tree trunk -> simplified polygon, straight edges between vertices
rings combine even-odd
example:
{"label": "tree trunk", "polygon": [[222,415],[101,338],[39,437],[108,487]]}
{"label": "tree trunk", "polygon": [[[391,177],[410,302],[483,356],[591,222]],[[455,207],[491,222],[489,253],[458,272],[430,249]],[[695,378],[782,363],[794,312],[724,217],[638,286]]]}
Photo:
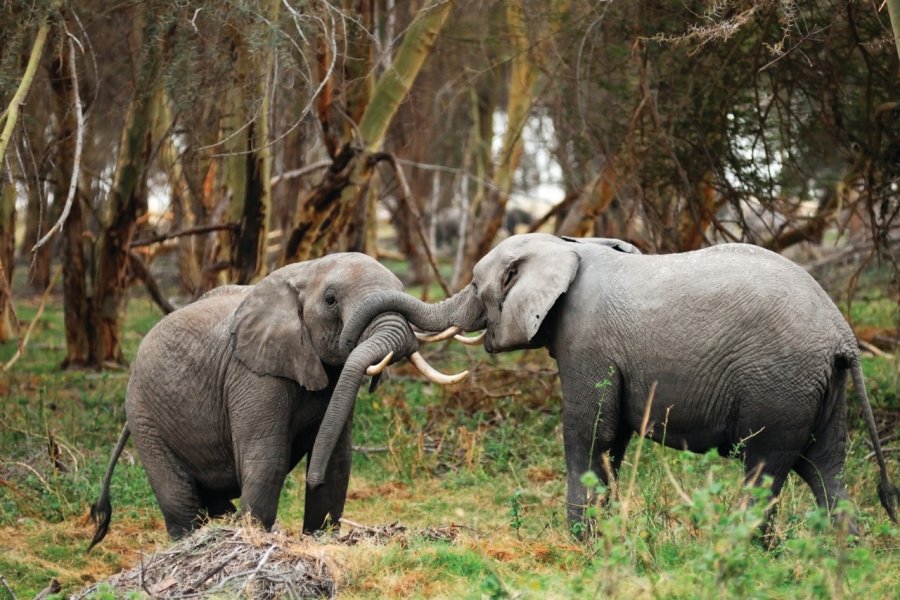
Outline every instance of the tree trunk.
{"label": "tree trunk", "polygon": [[616,173],[612,165],[607,164],[597,178],[584,189],[579,199],[572,208],[567,212],[556,230],[556,234],[574,237],[584,237],[594,235],[597,218],[607,210],[615,197]]}
{"label": "tree trunk", "polygon": [[107,204],[107,221],[100,234],[98,243],[94,286],[92,360],[97,366],[126,364],[120,344],[120,320],[128,282],[128,253],[137,219],[147,212],[147,192],[146,177],[152,149],[152,128],[158,105],[155,99],[161,56],[161,46],[158,40],[158,23],[153,10],[143,5],[144,9],[142,33],[140,39],[142,47],[138,74],[133,96],[125,116],[115,169]]}
{"label": "tree trunk", "polygon": [[[375,73],[374,56],[371,39],[374,19],[372,0],[344,0],[345,9],[354,11],[358,18],[347,22],[347,55],[344,61],[344,72],[343,79],[345,83],[344,102],[349,119],[343,119],[344,126],[343,139],[345,143],[351,141],[355,134],[354,125],[360,122],[373,96],[375,85]],[[348,251],[366,252],[367,247],[367,233],[370,225],[369,210],[374,207],[375,189],[369,184],[361,195],[355,207],[347,207],[352,212],[349,216],[342,249]]]}
{"label": "tree trunk", "polygon": [[[91,364],[91,323],[90,319],[92,303],[87,283],[87,272],[84,253],[84,228],[80,193],[77,189],[72,206],[59,240],[62,263],[64,320],[66,344],[66,355],[61,368],[83,368]],[[67,188],[73,174],[77,125],[76,120],[73,81],[70,75],[71,70],[64,55],[56,55],[49,68],[49,76],[57,122],[55,160],[54,213],[59,213],[67,193]],[[44,246],[38,252],[52,247],[52,241]],[[45,224],[54,222],[46,219]]]}
{"label": "tree trunk", "polygon": [[0,343],[6,342],[16,336],[11,318],[11,297],[6,297],[6,291],[11,289],[11,285],[14,267],[15,250],[14,246],[16,211],[15,203],[16,197],[16,187],[10,173],[6,181],[0,180],[0,276],[5,278],[5,283],[0,281]]}
{"label": "tree trunk", "polygon": [[433,47],[437,36],[448,16],[452,4],[449,0],[430,9],[420,11],[410,25],[391,67],[382,74],[363,115],[358,128],[362,149],[358,150],[346,144],[339,152],[319,186],[309,194],[298,211],[297,219],[285,249],[284,263],[295,262],[323,255],[331,248],[343,231],[354,206],[364,201],[375,163],[374,155],[381,147],[386,132],[400,104],[406,97],[422,65]]}
{"label": "tree trunk", "polygon": [[48,205],[45,182],[52,167],[52,162],[47,155],[48,146],[43,128],[50,122],[51,107],[45,100],[36,103],[34,98],[29,104],[29,118],[23,120],[24,137],[28,143],[28,154],[34,159],[26,161],[26,165],[31,164],[34,170],[30,171],[27,166],[23,179],[26,183],[26,205],[23,217],[24,232],[19,250],[19,257],[29,263],[28,282],[33,291],[44,292],[50,281],[51,258],[55,255],[54,249],[58,248],[57,239],[42,246],[33,255],[32,250],[42,235],[58,218],[63,202]]}
{"label": "tree trunk", "polygon": [[[182,158],[174,143],[172,135],[166,135],[175,125],[170,103],[164,92],[160,91],[158,120],[154,136],[161,139],[160,155],[163,169],[165,170],[171,192],[171,205],[173,213],[172,230],[184,230],[197,226],[197,217],[194,211],[194,202],[193,195],[187,181]],[[182,289],[190,295],[195,293],[200,283],[200,270],[198,246],[198,237],[191,235],[178,238],[178,257],[179,277]]]}
{"label": "tree trunk", "polygon": [[[234,123],[238,127],[244,127],[247,114],[248,99],[241,94],[243,89],[255,89],[247,85],[247,79],[255,75],[257,82],[255,88],[262,103],[258,115],[246,128],[246,134],[235,135],[235,141],[245,140],[245,147],[237,154],[226,157],[226,166],[231,187],[231,221],[240,223],[238,233],[231,251],[232,279],[239,284],[249,284],[256,276],[264,276],[267,271],[267,242],[271,211],[271,151],[268,146],[269,140],[270,97],[268,86],[273,64],[274,50],[270,50],[267,58],[262,63],[261,73],[253,74],[246,41],[235,34],[238,78],[244,84],[232,91],[235,95],[232,105],[240,118]],[[271,0],[269,18],[272,23],[277,22],[281,4],[280,0]]]}
{"label": "tree trunk", "polygon": [[[5,153],[19,119],[19,110],[25,103],[36,73],[50,29],[47,18],[43,17],[36,33],[24,72],[8,106],[0,115],[0,165],[4,164]],[[7,173],[8,180],[5,184],[0,180],[0,247],[0,266],[6,267],[0,270],[1,276],[11,281],[14,255],[7,249],[14,244],[15,230],[14,222],[15,214],[15,185]],[[11,335],[9,317],[11,299],[8,285],[0,284],[0,341],[6,341]]]}

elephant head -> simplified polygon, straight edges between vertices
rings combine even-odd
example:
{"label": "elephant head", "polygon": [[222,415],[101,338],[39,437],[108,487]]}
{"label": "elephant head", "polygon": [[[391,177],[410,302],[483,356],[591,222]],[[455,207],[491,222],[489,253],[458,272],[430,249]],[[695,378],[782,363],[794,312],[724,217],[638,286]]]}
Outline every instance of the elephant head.
{"label": "elephant head", "polygon": [[579,256],[574,250],[574,244],[598,244],[622,252],[640,254],[638,250],[628,243],[608,238],[565,238],[536,233],[511,236],[499,244],[475,265],[472,282],[453,296],[437,304],[427,304],[404,294],[386,292],[371,296],[355,315],[358,320],[346,324],[341,340],[342,347],[353,347],[369,315],[377,314],[387,307],[403,315],[414,325],[426,331],[474,331],[485,329],[484,346],[491,353],[538,345],[535,339],[540,327],[560,296],[564,294],[577,275],[580,264]]}
{"label": "elephant head", "polygon": [[[406,319],[389,308],[359,317],[368,297],[380,294],[403,294],[401,281],[378,262],[364,254],[346,253],[326,256],[318,260],[289,265],[275,271],[247,292],[229,325],[233,356],[255,374],[287,378],[312,391],[324,389],[329,385],[328,368],[341,370],[312,451],[307,478],[308,485],[313,488],[321,484],[329,459],[339,435],[352,411],[359,386],[366,373],[376,376],[389,361],[411,356],[415,364],[423,361],[417,352],[418,343]],[[358,323],[364,320],[352,346],[343,347],[340,343],[345,323]],[[466,375],[453,377],[437,380],[447,384]]]}

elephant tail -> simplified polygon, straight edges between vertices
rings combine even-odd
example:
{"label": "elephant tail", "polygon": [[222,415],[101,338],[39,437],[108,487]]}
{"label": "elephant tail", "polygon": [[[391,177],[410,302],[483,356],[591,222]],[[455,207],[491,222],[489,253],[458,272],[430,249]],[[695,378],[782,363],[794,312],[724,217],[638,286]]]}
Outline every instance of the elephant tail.
{"label": "elephant tail", "polygon": [[90,506],[90,516],[95,526],[93,538],[87,550],[87,553],[106,536],[110,523],[112,508],[110,500],[110,488],[112,476],[117,462],[130,435],[130,431],[127,424],[123,428],[109,463],[103,480],[100,498]]}
{"label": "elephant tail", "polygon": [[893,522],[897,523],[896,505],[900,504],[900,489],[890,483],[887,467],[871,407],[867,394],[860,361],[857,355],[851,362],[851,371],[855,389],[859,398],[864,418],[870,435],[880,471],[880,477],[877,490],[879,499]]}

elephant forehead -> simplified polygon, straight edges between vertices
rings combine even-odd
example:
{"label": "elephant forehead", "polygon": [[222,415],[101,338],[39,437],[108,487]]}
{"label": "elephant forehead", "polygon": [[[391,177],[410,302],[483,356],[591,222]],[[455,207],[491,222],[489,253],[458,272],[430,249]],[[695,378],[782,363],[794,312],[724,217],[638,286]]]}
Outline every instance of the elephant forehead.
{"label": "elephant forehead", "polygon": [[359,253],[341,253],[323,258],[334,258],[334,262],[325,264],[329,274],[329,278],[336,279],[351,284],[356,282],[371,285],[376,285],[399,290],[403,289],[402,283],[398,277],[383,265],[372,257]]}
{"label": "elephant forehead", "polygon": [[376,260],[362,253],[336,253],[316,259],[288,265],[273,272],[271,276],[280,277],[299,288],[318,283],[322,285],[347,284],[352,285],[358,283],[368,285],[382,286],[390,289],[403,290],[402,282],[389,270]]}

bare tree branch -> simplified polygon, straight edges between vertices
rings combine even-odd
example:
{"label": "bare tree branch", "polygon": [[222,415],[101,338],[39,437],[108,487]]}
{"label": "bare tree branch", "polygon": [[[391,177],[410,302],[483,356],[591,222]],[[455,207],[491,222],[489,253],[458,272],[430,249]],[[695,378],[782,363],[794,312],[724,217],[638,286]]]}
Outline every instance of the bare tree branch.
{"label": "bare tree branch", "polygon": [[157,235],[143,240],[136,240],[131,242],[129,246],[131,248],[141,247],[168,240],[189,235],[195,235],[224,230],[237,231],[240,226],[235,223],[224,223],[220,224],[214,224],[198,226],[164,234]]}
{"label": "bare tree branch", "polygon": [[402,170],[393,154],[385,152],[373,153],[373,160],[386,162],[392,167],[401,189],[402,200],[406,205],[416,223],[416,228],[432,270],[439,284],[448,297],[452,294],[449,286],[441,274],[432,249],[429,243],[427,234],[424,228],[421,214],[411,196],[411,191]]}

